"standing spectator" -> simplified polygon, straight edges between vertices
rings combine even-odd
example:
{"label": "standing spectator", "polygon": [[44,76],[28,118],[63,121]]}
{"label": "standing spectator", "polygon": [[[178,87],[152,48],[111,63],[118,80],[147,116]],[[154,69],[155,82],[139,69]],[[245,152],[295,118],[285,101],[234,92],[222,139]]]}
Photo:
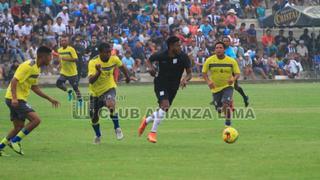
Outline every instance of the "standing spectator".
{"label": "standing spectator", "polygon": [[312,41],[310,36],[309,35],[309,31],[308,29],[304,29],[304,31],[302,35],[300,36],[299,40],[303,40],[305,45],[306,47],[307,45],[308,50],[311,50],[312,48]]}
{"label": "standing spectator", "polygon": [[297,41],[295,37],[293,35],[293,31],[289,30],[291,31],[288,31],[287,44],[289,44],[293,41],[295,41],[296,44],[297,42]]}
{"label": "standing spectator", "polygon": [[202,70],[202,67],[206,59],[205,53],[203,49],[200,49],[196,58],[195,57],[196,72],[198,73],[199,77],[202,77],[202,72],[201,74]]}
{"label": "standing spectator", "polygon": [[204,35],[203,34],[201,29],[198,29],[198,32],[196,36],[195,37],[196,42],[196,46],[200,48],[201,44],[206,41],[204,40],[206,39]]}
{"label": "standing spectator", "polygon": [[257,37],[257,33],[255,27],[255,25],[254,24],[250,24],[250,26],[248,30],[246,31],[247,37],[248,48],[249,47],[253,46],[257,47],[258,46]]}
{"label": "standing spectator", "polygon": [[68,25],[68,23],[70,19],[69,18],[68,7],[67,6],[63,6],[62,11],[63,12],[59,12],[57,16],[57,18],[60,17],[62,18],[62,22],[64,25]]}

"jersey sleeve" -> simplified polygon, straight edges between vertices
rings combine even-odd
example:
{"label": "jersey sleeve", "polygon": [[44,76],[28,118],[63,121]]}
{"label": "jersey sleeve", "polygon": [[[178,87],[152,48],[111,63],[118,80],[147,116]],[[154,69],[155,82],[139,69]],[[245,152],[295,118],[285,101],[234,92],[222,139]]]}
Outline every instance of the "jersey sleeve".
{"label": "jersey sleeve", "polygon": [[206,60],[202,68],[202,73],[207,73],[209,69],[209,59],[206,59]]}
{"label": "jersey sleeve", "polygon": [[240,69],[238,64],[236,60],[232,60],[233,68],[233,73],[238,74],[240,74]]}
{"label": "jersey sleeve", "polygon": [[78,56],[74,48],[71,48],[71,54],[72,58],[77,59],[78,59]]}
{"label": "jersey sleeve", "polygon": [[93,75],[97,74],[96,73],[96,70],[94,61],[89,61],[88,68],[88,76]]}
{"label": "jersey sleeve", "polygon": [[120,57],[114,56],[115,58],[115,60],[114,60],[117,67],[121,67],[123,64],[121,60],[118,58]]}
{"label": "jersey sleeve", "polygon": [[20,82],[18,83],[23,83],[24,81],[28,79],[31,74],[31,71],[32,67],[26,63],[22,63],[24,64],[20,64],[14,75],[14,79],[15,78]]}

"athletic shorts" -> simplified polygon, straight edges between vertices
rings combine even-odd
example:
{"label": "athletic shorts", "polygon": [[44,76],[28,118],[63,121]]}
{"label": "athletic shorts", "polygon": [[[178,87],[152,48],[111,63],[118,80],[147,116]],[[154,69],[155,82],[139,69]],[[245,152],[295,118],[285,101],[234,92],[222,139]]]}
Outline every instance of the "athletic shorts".
{"label": "athletic shorts", "polygon": [[99,110],[105,106],[106,105],[106,101],[111,99],[115,101],[116,97],[116,92],[115,88],[112,88],[110,89],[101,95],[102,96],[96,97],[90,96],[90,112],[91,118],[93,114],[99,112]]}
{"label": "athletic shorts", "polygon": [[230,87],[227,87],[220,91],[216,93],[213,93],[213,100],[216,110],[220,109],[221,108],[222,108],[224,102],[230,102],[232,101],[233,93],[233,87],[229,86]]}
{"label": "athletic shorts", "polygon": [[7,105],[10,110],[10,117],[11,121],[16,120],[25,121],[26,117],[27,119],[27,114],[31,112],[35,112],[28,103],[22,100],[18,100],[18,107],[13,107],[11,104],[11,99],[6,99],[5,101]]}
{"label": "athletic shorts", "polygon": [[78,75],[72,76],[66,76],[61,74],[59,78],[58,77],[58,81],[59,81],[63,83],[65,83],[67,80],[73,88],[73,89],[77,89],[78,87]]}
{"label": "athletic shorts", "polygon": [[168,100],[170,105],[171,105],[174,99],[179,88],[179,86],[165,85],[160,83],[156,83],[155,81],[154,86],[154,92],[155,92],[159,105],[162,100]]}

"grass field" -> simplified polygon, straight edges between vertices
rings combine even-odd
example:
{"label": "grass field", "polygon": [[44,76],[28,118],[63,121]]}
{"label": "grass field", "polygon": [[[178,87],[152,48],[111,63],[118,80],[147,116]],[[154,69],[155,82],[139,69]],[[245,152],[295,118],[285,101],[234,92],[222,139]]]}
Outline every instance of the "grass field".
{"label": "grass field", "polygon": [[[250,97],[251,107],[255,110],[256,120],[243,120],[233,121],[233,125],[240,133],[240,137],[235,144],[227,144],[222,141],[221,136],[224,121],[214,120],[166,120],[159,126],[158,144],[152,144],[146,141],[146,133],[142,138],[137,137],[137,129],[140,123],[138,119],[124,120],[120,122],[126,138],[122,141],[116,141],[111,121],[101,120],[103,137],[101,145],[92,145],[93,133],[89,120],[72,119],[71,106],[63,93],[54,88],[45,88],[44,91],[60,100],[63,105],[58,109],[52,109],[49,103],[32,94],[29,101],[32,106],[42,117],[42,124],[23,141],[24,156],[19,156],[7,147],[6,151],[11,157],[0,157],[0,179],[115,179],[260,179],[320,179],[320,84],[314,83],[303,84],[286,84],[242,85]],[[117,94],[125,98],[119,101],[119,106],[136,107],[143,109],[150,107],[156,107],[152,86],[120,86]],[[208,107],[211,96],[205,85],[190,85],[184,90],[179,92],[173,105],[175,107]],[[3,101],[0,103],[0,136],[3,137],[11,127],[8,110]],[[236,106],[243,106],[239,94],[235,93]],[[4,96],[5,91],[1,90],[0,97]],[[83,92],[88,91],[84,87]]]}

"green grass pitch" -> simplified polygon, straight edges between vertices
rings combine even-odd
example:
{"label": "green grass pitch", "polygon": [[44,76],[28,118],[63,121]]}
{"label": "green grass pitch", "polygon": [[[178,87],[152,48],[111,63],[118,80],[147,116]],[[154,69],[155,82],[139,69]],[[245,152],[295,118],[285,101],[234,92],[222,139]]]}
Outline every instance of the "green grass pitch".
{"label": "green grass pitch", "polygon": [[[221,134],[224,125],[222,120],[171,120],[163,121],[159,128],[158,143],[152,144],[146,141],[146,132],[143,137],[137,137],[137,129],[141,120],[135,119],[119,120],[126,138],[121,141],[116,141],[111,120],[100,119],[103,137],[101,145],[92,145],[94,135],[89,120],[72,119],[71,104],[64,93],[55,88],[43,88],[46,93],[59,99],[62,105],[59,109],[53,109],[47,101],[31,94],[29,102],[42,118],[42,122],[38,128],[22,141],[25,156],[20,156],[14,153],[10,148],[6,148],[6,153],[10,154],[10,157],[0,157],[0,180],[25,179],[151,179],[285,179],[320,179],[320,83],[301,83],[297,84],[243,84],[242,86],[250,97],[251,107],[255,110],[256,120],[233,120],[233,125],[241,134],[236,144],[227,144],[222,141]],[[157,107],[152,85],[136,86],[121,85],[118,89],[117,94],[125,98],[119,101],[118,106],[137,107],[144,109],[148,107]],[[211,96],[206,85],[190,85],[185,89],[179,91],[172,107],[208,107]],[[4,137],[11,126],[8,109],[2,100],[0,106],[0,137]],[[236,107],[242,107],[243,103],[238,93],[234,93]],[[5,91],[1,89],[0,96],[4,97]],[[81,92],[86,92],[87,88],[82,88]]]}

